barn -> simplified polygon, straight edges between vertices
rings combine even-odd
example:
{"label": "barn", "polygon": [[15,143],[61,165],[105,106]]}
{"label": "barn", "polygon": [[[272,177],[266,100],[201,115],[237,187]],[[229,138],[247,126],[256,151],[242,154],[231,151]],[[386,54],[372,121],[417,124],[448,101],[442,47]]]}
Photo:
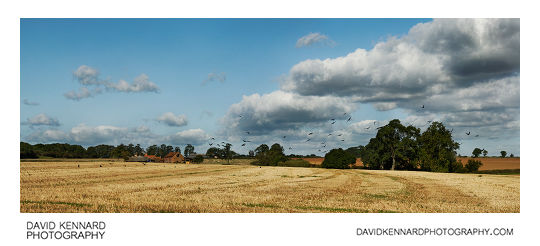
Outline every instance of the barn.
{"label": "barn", "polygon": [[164,162],[169,163],[180,163],[185,161],[184,156],[179,152],[170,152],[164,157],[163,158]]}

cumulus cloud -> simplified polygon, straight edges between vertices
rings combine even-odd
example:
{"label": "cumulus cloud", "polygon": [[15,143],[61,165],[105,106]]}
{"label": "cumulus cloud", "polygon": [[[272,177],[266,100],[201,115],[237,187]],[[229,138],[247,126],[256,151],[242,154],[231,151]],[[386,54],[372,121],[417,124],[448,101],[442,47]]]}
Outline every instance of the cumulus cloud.
{"label": "cumulus cloud", "polygon": [[64,97],[71,100],[77,101],[87,98],[92,97],[97,94],[99,94],[103,91],[99,88],[95,88],[91,90],[85,87],[83,87],[78,90],[80,91],[71,91],[64,93]]}
{"label": "cumulus cloud", "polygon": [[135,78],[133,83],[131,84],[125,81],[126,80],[121,80],[117,83],[107,83],[105,84],[106,88],[114,91],[125,92],[159,92],[159,88],[156,84],[149,80],[149,78],[146,74],[142,74]]}
{"label": "cumulus cloud", "polygon": [[343,57],[322,60],[318,59],[303,61],[292,67],[287,78],[280,84],[283,90],[296,92],[305,95],[326,95],[355,96],[360,102],[386,101],[395,98],[403,100],[425,97],[434,93],[443,93],[456,87],[469,86],[487,79],[510,75],[519,72],[519,19],[443,19],[416,25],[402,38],[392,38],[376,44],[372,50],[359,49]]}
{"label": "cumulus cloud", "polygon": [[205,143],[210,137],[204,130],[200,129],[191,129],[179,132],[178,132],[172,135],[164,137],[165,141],[169,142],[176,145],[190,144],[195,145],[200,145]]}
{"label": "cumulus cloud", "polygon": [[58,120],[43,113],[42,113],[27,119],[27,121],[23,122],[23,124],[28,125],[30,125],[30,127],[39,126],[51,126],[55,127],[56,126],[60,126],[60,124]]}
{"label": "cumulus cloud", "polygon": [[41,143],[62,142],[70,142],[69,134],[65,132],[60,130],[48,129],[49,130],[40,131],[36,131],[25,137],[25,140],[28,141],[36,143]]}
{"label": "cumulus cloud", "polygon": [[204,85],[205,85],[209,82],[216,81],[218,81],[222,83],[225,82],[226,78],[226,74],[222,72],[223,73],[217,73],[213,72],[208,74],[207,79],[206,79],[201,83]]}
{"label": "cumulus cloud", "polygon": [[330,96],[303,96],[295,93],[282,91],[275,91],[271,93],[262,95],[254,94],[247,96],[243,96],[241,102],[231,105],[224,119],[224,123],[228,128],[235,129],[239,131],[252,131],[256,134],[263,134],[274,130],[285,129],[296,129],[307,124],[315,124],[327,122],[332,118],[345,118],[344,114],[352,111],[356,109],[355,105],[350,100],[342,98]]}
{"label": "cumulus cloud", "polygon": [[[136,77],[132,84],[124,80],[120,80],[116,83],[101,79],[99,76],[99,71],[96,69],[85,65],[83,65],[73,72],[74,77],[80,84],[84,86],[77,91],[70,91],[63,94],[68,99],[78,101],[82,99],[88,98],[101,93],[105,88],[107,91],[132,93],[141,92],[159,92],[159,87],[153,82],[149,78],[146,74],[142,74]],[[93,89],[89,89],[88,86],[93,86]]]}
{"label": "cumulus cloud", "polygon": [[74,79],[75,77],[79,83],[83,85],[98,85],[104,83],[97,77],[99,76],[99,72],[97,70],[86,65],[81,65],[78,69],[73,72]]}
{"label": "cumulus cloud", "polygon": [[296,44],[296,48],[307,47],[305,46],[310,46],[317,43],[323,43],[331,45],[333,45],[334,42],[331,40],[325,35],[318,33],[310,33],[306,35],[297,40]]}
{"label": "cumulus cloud", "polygon": [[32,106],[36,106],[40,104],[37,102],[32,102],[27,99],[24,99],[23,102],[25,105]]}
{"label": "cumulus cloud", "polygon": [[99,126],[89,126],[82,124],[75,127],[73,127],[69,133],[70,139],[74,142],[84,144],[89,144],[109,142],[116,139],[123,139],[128,132],[127,128],[103,125]]}
{"label": "cumulus cloud", "polygon": [[171,112],[167,112],[157,118],[157,121],[165,124],[169,126],[179,127],[184,126],[188,124],[188,120],[186,116],[184,115],[175,115],[175,114]]}

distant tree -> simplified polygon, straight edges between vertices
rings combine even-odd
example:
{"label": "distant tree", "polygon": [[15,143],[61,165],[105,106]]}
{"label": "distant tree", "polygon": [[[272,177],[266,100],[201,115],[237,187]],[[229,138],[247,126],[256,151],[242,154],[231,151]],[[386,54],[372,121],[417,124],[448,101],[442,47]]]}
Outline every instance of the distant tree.
{"label": "distant tree", "polygon": [[478,148],[475,148],[472,153],[473,157],[477,158],[482,153],[482,149]]}
{"label": "distant tree", "polygon": [[507,153],[506,151],[501,151],[500,154],[501,152],[501,157],[504,158],[506,157]]}
{"label": "distant tree", "polygon": [[198,156],[197,154],[193,160],[193,163],[198,163],[196,164],[201,163],[205,160],[204,159],[203,156],[199,154]]}
{"label": "distant tree", "polygon": [[488,153],[488,151],[484,149],[482,151],[483,156],[486,157]]}
{"label": "distant tree", "polygon": [[270,147],[270,148],[268,152],[269,164],[269,165],[276,166],[277,166],[279,162],[283,162],[287,161],[288,158],[284,155],[284,149],[280,144],[276,143]]}
{"label": "distant tree", "polygon": [[135,147],[135,154],[139,156],[142,156],[144,153],[143,149],[141,148],[140,144],[137,144]]}
{"label": "distant tree", "polygon": [[210,157],[216,156],[220,157],[222,156],[222,152],[219,148],[215,147],[210,147],[212,148],[207,149],[206,154],[208,156],[212,156]]}
{"label": "distant tree", "polygon": [[130,156],[134,156],[136,154],[136,150],[134,145],[131,142],[127,147],[127,151],[128,151]]}
{"label": "distant tree", "polygon": [[226,143],[224,149],[224,156],[227,161],[227,164],[230,164],[230,159],[232,159],[233,153],[232,151],[231,153],[231,150],[232,144],[228,143]]}
{"label": "distant tree", "polygon": [[345,169],[350,168],[350,165],[355,163],[356,159],[354,155],[340,148],[338,149],[333,149],[326,154],[323,161],[321,166],[324,168]]}
{"label": "distant tree", "polygon": [[148,155],[154,155],[158,156],[159,154],[159,147],[157,145],[153,145],[148,147],[147,147],[146,151]]}
{"label": "distant tree", "polygon": [[20,157],[21,159],[28,158],[38,158],[38,156],[36,152],[33,149],[32,145],[29,144],[24,142],[20,142]]}
{"label": "distant tree", "polygon": [[365,147],[361,145],[360,145],[356,147],[351,147],[345,150],[347,152],[352,154],[356,157],[361,157],[361,154]]}
{"label": "distant tree", "polygon": [[449,172],[456,172],[462,169],[462,163],[458,162],[456,157],[457,155],[456,151],[459,149],[459,144],[452,139],[452,133],[440,122],[433,122],[421,135],[418,140],[419,144],[419,160],[420,168],[426,171]]}
{"label": "distant tree", "polygon": [[256,163],[259,165],[269,165],[269,153],[268,153],[270,148],[266,144],[262,144],[256,148],[254,152],[257,160]]}
{"label": "distant tree", "polygon": [[474,172],[478,171],[479,167],[482,166],[482,162],[478,160],[469,159],[466,165],[465,164],[465,169],[469,172]]}
{"label": "distant tree", "polygon": [[195,150],[195,149],[193,145],[189,144],[188,143],[184,150],[184,156],[188,156],[196,151]]}
{"label": "distant tree", "polygon": [[513,152],[512,154],[511,152],[510,157],[513,158],[514,156]]}
{"label": "distant tree", "polygon": [[250,157],[254,157],[255,156],[255,152],[253,150],[249,150],[248,156]]}
{"label": "distant tree", "polygon": [[180,147],[176,146],[174,149],[174,153],[175,152],[181,153],[182,152]]}

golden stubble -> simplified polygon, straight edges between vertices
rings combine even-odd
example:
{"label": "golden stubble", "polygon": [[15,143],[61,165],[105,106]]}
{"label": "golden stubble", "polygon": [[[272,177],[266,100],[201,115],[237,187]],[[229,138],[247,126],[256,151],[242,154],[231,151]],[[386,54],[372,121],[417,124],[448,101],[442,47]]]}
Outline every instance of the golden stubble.
{"label": "golden stubble", "polygon": [[241,165],[202,164],[132,163],[113,161],[73,162],[49,162],[21,162],[20,192],[21,196],[20,206],[21,212],[120,212],[124,213],[169,212],[201,212],[205,213],[238,212],[376,212],[437,213],[441,212],[458,213],[476,212],[487,213],[520,212],[520,175],[490,175],[368,170],[355,169],[341,170],[314,168],[272,167]]}

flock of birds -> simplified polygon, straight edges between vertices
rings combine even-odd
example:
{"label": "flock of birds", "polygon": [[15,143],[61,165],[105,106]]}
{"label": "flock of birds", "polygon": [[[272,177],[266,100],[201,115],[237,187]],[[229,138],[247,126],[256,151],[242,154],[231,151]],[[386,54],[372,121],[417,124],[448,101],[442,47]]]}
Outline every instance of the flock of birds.
{"label": "flock of birds", "polygon": [[[331,129],[330,132],[323,133],[319,132],[309,131],[306,136],[304,140],[299,140],[303,143],[313,143],[312,146],[316,149],[318,153],[323,154],[327,153],[331,149],[328,145],[331,139],[332,138],[336,139],[338,143],[346,142],[343,132],[346,128],[346,126],[339,130],[333,130],[333,127],[339,119],[331,118],[328,122]],[[241,137],[242,141],[241,147],[245,147],[248,143],[249,144],[253,142],[253,138],[250,131],[244,131],[245,134]],[[224,141],[218,143],[214,137],[210,137],[208,145],[211,147],[216,147],[221,148],[228,144]],[[288,150],[292,150],[294,149],[291,141],[286,141],[288,136],[286,135],[281,136],[282,141],[283,141],[281,145],[285,147],[286,145]],[[384,126],[378,126],[380,121],[373,121],[373,124],[363,128],[368,131],[381,128]],[[347,113],[343,113],[342,117],[345,124],[350,124],[352,119],[351,115]],[[425,124],[419,127],[424,127],[429,124],[433,123],[433,120],[428,120]],[[467,136],[471,135],[471,131],[465,132]],[[425,109],[425,105],[421,105],[420,108],[421,110]],[[238,117],[242,120],[243,116],[239,115]],[[480,137],[477,133],[474,137]],[[413,124],[416,120],[415,120],[409,124]],[[453,133],[453,128],[449,131]],[[315,143],[320,141],[320,143]]]}

